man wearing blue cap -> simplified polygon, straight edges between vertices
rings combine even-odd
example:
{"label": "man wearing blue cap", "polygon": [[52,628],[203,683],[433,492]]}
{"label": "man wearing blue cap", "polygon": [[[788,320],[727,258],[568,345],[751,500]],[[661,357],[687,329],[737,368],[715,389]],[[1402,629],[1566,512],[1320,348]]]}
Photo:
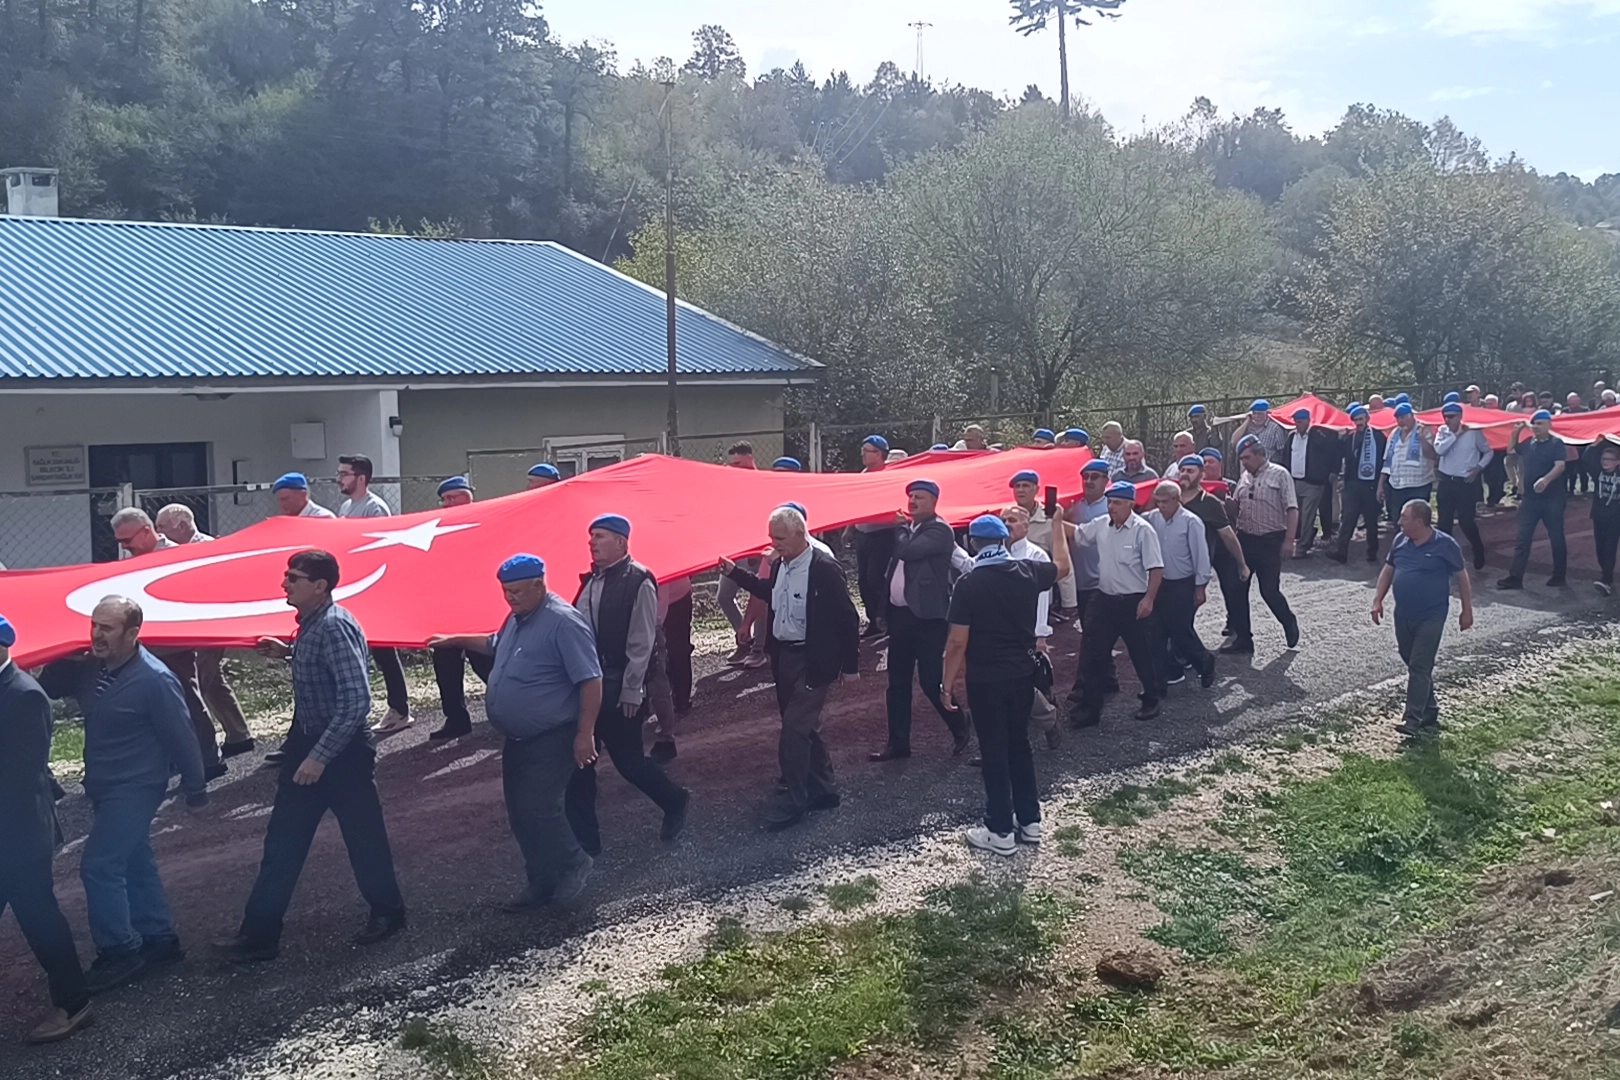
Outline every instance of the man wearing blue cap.
{"label": "man wearing blue cap", "polygon": [[214,943],[214,955],[233,964],[268,962],[278,955],[284,920],[317,830],[328,811],[337,818],[358,888],[371,910],[366,924],[351,940],[361,946],[381,943],[406,928],[406,916],[375,778],[375,753],[364,731],[371,705],[366,637],[358,621],[331,598],[340,580],[339,562],[329,552],[305,549],[290,556],[281,587],[297,615],[297,633],[292,642],[262,637],[257,649],[268,658],[290,661],[294,705],[293,730],[283,748],[285,755],[279,774],[260,867],[235,938]]}
{"label": "man wearing blue cap", "polygon": [[1429,501],[1433,492],[1437,455],[1432,431],[1418,423],[1413,407],[1409,402],[1402,401],[1393,408],[1397,426],[1389,433],[1382,473],[1383,502],[1391,514],[1398,514],[1400,507],[1413,500]]}
{"label": "man wearing blue cap", "polygon": [[273,482],[272,489],[280,515],[332,519],[336,516],[333,512],[313,502],[309,496],[309,485],[304,473],[292,472],[283,475]]}
{"label": "man wearing blue cap", "polygon": [[888,736],[885,747],[868,755],[870,760],[882,762],[911,756],[912,688],[913,676],[953,736],[953,754],[960,755],[970,743],[971,731],[966,711],[946,704],[941,695],[944,650],[949,631],[948,622],[953,552],[956,548],[954,532],[935,512],[940,489],[932,480],[918,479],[907,485],[908,510],[895,514],[896,545],[888,574],[889,638],[887,706]]}
{"label": "man wearing blue cap", "polygon": [[[663,812],[661,840],[672,843],[684,827],[690,796],[643,753],[643,725],[650,711],[645,683],[657,643],[657,586],[652,572],[629,557],[630,522],[620,514],[603,514],[590,523],[588,540],[593,569],[581,576],[581,586],[574,604],[592,627],[603,680],[603,695],[594,734],[621,776],[648,796]],[[567,815],[584,850],[594,857],[602,848],[596,808],[597,784],[595,764],[578,769],[570,781],[566,801]]]}
{"label": "man wearing blue cap", "polygon": [[1035,431],[1030,444],[1032,448],[1039,448],[1043,449],[1055,447],[1056,442],[1056,435],[1051,429],[1041,428]]}
{"label": "man wearing blue cap", "polygon": [[1297,648],[1300,638],[1299,624],[1280,588],[1282,560],[1292,555],[1298,524],[1298,508],[1293,482],[1288,470],[1268,459],[1264,445],[1257,436],[1247,436],[1239,442],[1238,450],[1242,473],[1233,499],[1237,512],[1236,526],[1246,565],[1251,569],[1251,577],[1241,583],[1241,602],[1232,609],[1231,633],[1218,652],[1246,654],[1254,652],[1251,609],[1249,603],[1250,584],[1257,581],[1265,603],[1284,629],[1287,648]]}
{"label": "man wearing blue cap", "polygon": [[[1094,606],[1100,591],[1100,566],[1097,546],[1080,544],[1075,532],[1080,524],[1108,517],[1109,507],[1106,492],[1110,484],[1108,463],[1099,458],[1087,462],[1081,469],[1082,496],[1066,513],[1072,573],[1059,581],[1059,597],[1066,596],[1066,583],[1073,581],[1074,607],[1082,634],[1086,633]],[[1076,723],[1075,712],[1083,702],[1084,663],[1077,666],[1074,682],[1066,698],[1072,723]],[[1118,691],[1117,678],[1110,666],[1104,691],[1110,694]]]}
{"label": "man wearing blue cap", "polygon": [[1089,445],[1089,435],[1081,428],[1069,428],[1059,435],[1056,443],[1057,447],[1083,447]]}
{"label": "man wearing blue cap", "polygon": [[470,504],[474,501],[475,490],[466,476],[453,476],[439,483],[436,492],[442,508],[447,509]]}
{"label": "man wearing blue cap", "polygon": [[1123,639],[1142,688],[1137,719],[1154,719],[1160,712],[1158,661],[1153,652],[1150,628],[1157,596],[1162,583],[1164,562],[1155,530],[1144,518],[1136,514],[1136,488],[1128,483],[1117,482],[1106,488],[1107,515],[1076,526],[1076,539],[1083,549],[1096,549],[1099,571],[1099,594],[1092,600],[1084,625],[1081,658],[1081,702],[1070,718],[1076,726],[1087,727],[1099,725],[1105,696],[1114,677],[1113,645]]}
{"label": "man wearing blue cap", "polygon": [[28,944],[47,976],[53,1008],[29,1033],[29,1042],[50,1042],[66,1038],[91,1023],[90,999],[70,929],[54,894],[52,863],[57,831],[49,761],[53,729],[50,701],[38,682],[11,662],[10,651],[17,641],[13,625],[0,614],[0,914],[10,905]]}
{"label": "man wearing blue cap", "polygon": [[[951,599],[943,681],[945,701],[953,701],[958,678],[965,670],[967,699],[978,736],[987,809],[983,825],[968,829],[964,837],[971,847],[1004,856],[1013,855],[1018,841],[1037,845],[1041,839],[1041,817],[1033,755],[1028,736],[1037,668],[1034,625],[1040,598],[1071,570],[1066,543],[1058,545],[1051,561],[1017,560],[1009,554],[1010,531],[1000,517],[986,514],[970,523],[967,540],[974,554],[974,567],[957,583]],[[1063,511],[1057,507],[1051,520],[1061,530]]]}
{"label": "man wearing blue cap", "polygon": [[[1028,518],[1027,540],[1051,557],[1054,545],[1054,526],[1046,517],[1044,506],[1038,501],[1037,496],[1041,486],[1039,474],[1031,470],[1022,470],[1014,475],[1009,482],[1017,506],[1023,509]],[[1073,575],[1062,578],[1059,587],[1060,607],[1067,612],[1073,612],[1078,608]]]}
{"label": "man wearing blue cap", "polygon": [[1229,635],[1236,603],[1248,604],[1242,583],[1250,576],[1227,506],[1231,482],[1221,481],[1227,485],[1225,495],[1210,494],[1204,487],[1209,467],[1220,465],[1220,451],[1207,447],[1202,454],[1185,456],[1179,464],[1178,484],[1183,508],[1200,520],[1205,530],[1205,540],[1215,575],[1219,582],[1227,618],[1222,637]]}
{"label": "man wearing blue cap", "polygon": [[1438,487],[1437,496],[1440,533],[1451,535],[1455,523],[1472,546],[1474,570],[1482,570],[1486,559],[1485,547],[1476,522],[1477,506],[1483,494],[1482,475],[1496,455],[1480,430],[1463,428],[1464,407],[1457,401],[1449,401],[1442,407],[1443,425],[1434,435]]}
{"label": "man wearing blue cap", "polygon": [[802,465],[796,458],[784,456],[776,459],[771,466],[772,471],[781,472],[793,472],[797,473],[802,471]]}
{"label": "man wearing blue cap", "polygon": [[[345,497],[336,514],[339,519],[391,517],[392,511],[386,501],[369,489],[374,467],[370,458],[364,454],[340,455],[337,479],[340,491]],[[382,720],[372,728],[372,734],[381,736],[394,734],[410,726],[413,721],[410,713],[408,689],[397,648],[371,648],[371,657],[383,679],[386,694],[387,712]],[[198,675],[201,682],[203,671],[203,653],[198,653]]]}
{"label": "man wearing blue cap", "polygon": [[1332,431],[1312,426],[1310,410],[1301,407],[1292,414],[1293,428],[1284,460],[1294,482],[1299,511],[1299,520],[1295,554],[1296,558],[1307,556],[1315,543],[1318,516],[1324,516],[1323,538],[1329,535],[1326,525],[1330,523],[1331,511],[1322,515],[1324,501],[1331,505],[1329,479],[1338,466],[1339,439]]}
{"label": "man wearing blue cap", "polygon": [[590,626],[576,609],[547,588],[544,561],[533,554],[520,553],[505,560],[495,573],[511,612],[496,635],[438,635],[429,640],[430,646],[459,649],[494,657],[485,704],[490,724],[504,736],[502,756],[503,794],[510,824],[525,863],[526,887],[503,907],[512,913],[554,904],[566,905],[581,893],[594,861],[581,847],[564,812],[565,794],[575,771],[591,766],[597,758],[595,729],[602,702],[602,674]]}
{"label": "man wearing blue cap", "polygon": [[772,512],[767,523],[773,553],[768,579],[762,579],[723,556],[720,568],[751,595],[767,603],[766,647],[771,659],[782,726],[779,745],[782,800],[767,819],[767,828],[775,832],[798,824],[808,812],[835,808],[839,802],[831,761],[821,737],[821,714],[832,683],[859,677],[859,617],[851,601],[844,570],[828,549],[813,545],[799,507],[783,505]]}
{"label": "man wearing blue cap", "polygon": [[[887,601],[887,573],[892,557],[896,531],[891,520],[854,525],[854,546],[857,568],[857,584],[867,622],[862,637],[879,639],[885,632]],[[889,445],[884,437],[874,434],[867,437],[861,445],[862,473],[880,472],[885,468]]]}
{"label": "man wearing blue cap", "polygon": [[[1206,689],[1214,683],[1215,659],[1200,640],[1194,625],[1197,611],[1207,600],[1207,587],[1214,572],[1203,520],[1183,508],[1180,482],[1166,479],[1154,491],[1154,511],[1145,516],[1158,536],[1164,567],[1151,627],[1158,664],[1158,689],[1161,697],[1168,693],[1168,684],[1183,681],[1183,662],[1191,665]],[[1198,458],[1189,456],[1185,462],[1199,462]]]}
{"label": "man wearing blue cap", "polygon": [[561,481],[562,477],[559,470],[553,465],[549,463],[537,463],[529,469],[527,475],[526,490],[533,490],[546,487]]}
{"label": "man wearing blue cap", "polygon": [[[487,683],[493,660],[487,653],[442,645],[431,650],[436,686],[439,693],[445,723],[428,735],[431,741],[445,741],[467,735],[472,730],[471,716],[466,703],[465,673],[469,666],[478,679]],[[447,479],[438,486],[437,493],[442,507],[446,509],[472,504],[476,492],[466,477],[456,476]]]}
{"label": "man wearing blue cap", "polygon": [[1359,403],[1353,403],[1348,411],[1355,427],[1341,437],[1341,508],[1338,537],[1328,557],[1339,564],[1347,563],[1350,544],[1358,522],[1364,524],[1368,562],[1375,562],[1378,558],[1382,492],[1380,470],[1386,454],[1387,440],[1383,433],[1371,428],[1369,408]]}
{"label": "man wearing blue cap", "polygon": [[1274,464],[1280,461],[1287,451],[1290,440],[1290,431],[1274,420],[1269,402],[1264,399],[1258,399],[1253,402],[1247,419],[1235,429],[1230,439],[1230,448],[1235,454],[1240,443],[1246,438],[1252,436],[1258,439],[1266,453],[1267,460]]}
{"label": "man wearing blue cap", "polygon": [[1497,583],[1501,589],[1521,589],[1537,524],[1546,529],[1553,562],[1553,571],[1548,586],[1561,587],[1566,583],[1567,549],[1565,534],[1565,516],[1567,493],[1563,478],[1567,464],[1567,445],[1551,433],[1552,414],[1543,408],[1532,415],[1532,437],[1522,438],[1524,423],[1520,422],[1513,427],[1508,452],[1519,461],[1522,491],[1518,512],[1518,527],[1515,553],[1508,575]]}
{"label": "man wearing blue cap", "polygon": [[1192,437],[1196,452],[1208,448],[1220,449],[1226,444],[1212,425],[1208,407],[1203,404],[1195,404],[1188,409],[1188,432]]}

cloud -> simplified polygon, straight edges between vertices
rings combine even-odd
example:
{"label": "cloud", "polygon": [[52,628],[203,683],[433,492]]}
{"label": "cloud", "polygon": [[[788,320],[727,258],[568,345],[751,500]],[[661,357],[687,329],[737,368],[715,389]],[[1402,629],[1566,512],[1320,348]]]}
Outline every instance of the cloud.
{"label": "cloud", "polygon": [[1556,29],[1563,15],[1572,14],[1584,19],[1620,14],[1620,0],[1430,0],[1427,28],[1447,36],[1547,37]]}
{"label": "cloud", "polygon": [[1448,87],[1435,90],[1429,96],[1430,102],[1450,102],[1465,101],[1476,98],[1488,96],[1497,92],[1497,87]]}

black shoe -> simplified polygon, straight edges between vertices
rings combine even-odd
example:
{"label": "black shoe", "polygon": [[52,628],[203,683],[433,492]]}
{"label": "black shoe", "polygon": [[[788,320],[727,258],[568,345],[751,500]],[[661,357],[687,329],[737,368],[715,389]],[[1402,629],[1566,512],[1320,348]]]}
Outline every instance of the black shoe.
{"label": "black shoe", "polygon": [[1522,579],[1516,576],[1508,576],[1497,581],[1497,588],[1505,590],[1518,590],[1523,588]]}
{"label": "black shoe", "polygon": [[774,814],[767,819],[765,826],[767,832],[777,832],[785,830],[802,822],[805,814],[801,811],[782,811]]}
{"label": "black shoe", "polygon": [[551,890],[544,890],[529,884],[518,894],[500,905],[502,911],[511,914],[519,914],[543,908],[550,904],[553,894]]}
{"label": "black shoe", "polygon": [[660,834],[661,841],[665,843],[671,843],[677,839],[685,825],[690,799],[690,793],[683,790],[681,796],[681,801],[677,808],[665,812]]}
{"label": "black shoe", "polygon": [[233,964],[242,965],[272,961],[279,955],[279,945],[274,942],[255,942],[239,934],[234,938],[211,943],[210,950],[215,958]]}
{"label": "black shoe", "polygon": [[1300,641],[1300,629],[1296,618],[1285,627],[1285,635],[1286,647],[1289,649],[1296,649]]}
{"label": "black shoe", "polygon": [[653,743],[648,755],[650,760],[663,766],[676,758],[677,754],[676,744],[671,740],[658,740]]}
{"label": "black shoe", "polygon": [[255,739],[250,738],[235,742],[227,741],[220,747],[220,754],[223,760],[253,751],[256,746]]}
{"label": "black shoe", "polygon": [[442,741],[461,737],[471,733],[471,724],[454,724],[447,722],[442,726],[429,734],[429,739],[433,741]]}
{"label": "black shoe", "polygon": [[1070,713],[1069,723],[1072,728],[1082,729],[1100,726],[1101,720],[1100,713],[1092,713],[1081,710]]}
{"label": "black shoe", "polygon": [[164,966],[181,962],[185,957],[185,953],[177,937],[170,937],[147,939],[143,941],[140,953],[149,968]]}
{"label": "black shoe", "polygon": [[1404,720],[1395,725],[1395,730],[1409,739],[1415,739],[1430,738],[1438,736],[1440,729],[1438,722],[1431,724],[1426,723],[1414,724]]}
{"label": "black shoe", "polygon": [[358,946],[367,946],[380,943],[395,935],[406,928],[407,920],[404,911],[391,914],[371,914],[364,928],[352,938],[352,943]]}
{"label": "black shoe", "polygon": [[1342,565],[1348,563],[1348,554],[1337,551],[1329,551],[1324,554],[1330,560]]}
{"label": "black shoe", "polygon": [[228,766],[222,761],[205,767],[205,781],[211,781],[222,777],[226,775],[228,771]]}
{"label": "black shoe", "polygon": [[1058,748],[1061,744],[1061,728],[1054,723],[1054,726],[1049,729],[1045,732],[1045,737],[1048,748],[1054,750]]}
{"label": "black shoe", "polygon": [[840,796],[836,793],[830,793],[810,800],[806,808],[808,812],[818,812],[837,808],[841,802]]}
{"label": "black shoe", "polygon": [[969,767],[978,768],[982,768],[982,757],[977,755],[968,759],[967,764]]}
{"label": "black shoe", "polygon": [[785,777],[779,776],[775,782],[774,789],[779,794],[786,793],[788,789],[788,785]]}
{"label": "black shoe", "polygon": [[890,745],[869,754],[868,760],[872,762],[884,762],[892,760],[907,759],[912,755],[909,749],[901,749]]}
{"label": "black shoe", "polygon": [[1139,709],[1135,714],[1135,720],[1151,720],[1160,715],[1162,706],[1160,700],[1154,699],[1150,701],[1144,701]]}
{"label": "black shoe", "polygon": [[267,767],[273,767],[278,766],[286,760],[287,755],[284,750],[278,749],[267,753],[263,759],[263,765]]}
{"label": "black shoe", "polygon": [[869,639],[878,638],[884,636],[886,632],[881,622],[876,620],[871,620],[861,634],[862,639]]}
{"label": "black shoe", "polygon": [[138,948],[125,951],[100,954],[85,973],[86,990],[92,994],[99,994],[138,979],[147,970],[147,962]]}
{"label": "black shoe", "polygon": [[952,756],[960,756],[972,742],[972,729],[966,711],[962,709],[962,718],[958,727],[952,728],[953,741]]}
{"label": "black shoe", "polygon": [[1199,676],[1200,687],[1207,689],[1212,687],[1215,677],[1216,665],[1213,656],[1211,656]]}
{"label": "black shoe", "polygon": [[1254,645],[1252,639],[1243,639],[1233,637],[1222,643],[1217,652],[1224,654],[1254,654]]}
{"label": "black shoe", "polygon": [[553,905],[567,906],[576,901],[582,892],[594,866],[594,859],[588,855],[557,881],[550,896],[550,901]]}
{"label": "black shoe", "polygon": [[1565,576],[1560,574],[1550,577],[1547,582],[1547,587],[1564,587],[1567,583]]}

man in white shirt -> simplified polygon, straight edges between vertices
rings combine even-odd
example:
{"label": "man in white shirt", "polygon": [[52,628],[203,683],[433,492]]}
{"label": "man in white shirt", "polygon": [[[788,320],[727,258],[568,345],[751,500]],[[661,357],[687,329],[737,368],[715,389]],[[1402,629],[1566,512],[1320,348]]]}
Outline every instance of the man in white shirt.
{"label": "man in white shirt", "polygon": [[[1000,515],[1009,532],[1007,550],[1011,559],[1038,562],[1051,562],[1051,556],[1030,538],[1030,514],[1021,504],[1005,508]],[[1049,747],[1054,749],[1060,744],[1061,736],[1057,709],[1050,692],[1043,693],[1038,683],[1034,697],[1031,718],[1044,734]],[[1038,597],[1034,630],[1037,653],[1046,658],[1048,673],[1050,669],[1050,639],[1053,633],[1049,612],[1051,594],[1048,590]],[[1072,572],[1067,579],[1072,583]]]}
{"label": "man in white shirt", "polygon": [[1097,549],[1100,592],[1090,604],[1082,645],[1082,700],[1074,715],[1077,726],[1087,727],[1099,724],[1106,688],[1111,680],[1112,648],[1122,637],[1143,690],[1136,719],[1147,720],[1159,715],[1158,662],[1152,651],[1149,628],[1156,598],[1162,582],[1164,564],[1157,535],[1148,521],[1135,514],[1136,488],[1122,481],[1107,488],[1108,516],[1077,525],[1075,532],[1079,545]]}
{"label": "man in white shirt", "polygon": [[1483,569],[1486,559],[1486,552],[1476,520],[1477,505],[1482,495],[1482,474],[1496,456],[1481,431],[1462,427],[1463,407],[1455,402],[1443,406],[1444,425],[1434,435],[1434,447],[1437,454],[1439,531],[1452,536],[1454,522],[1470,542],[1475,570]]}
{"label": "man in white shirt", "polygon": [[[335,516],[343,519],[388,517],[393,513],[387,503],[368,488],[374,473],[373,463],[366,454],[341,455],[336,476],[340,491],[345,497]],[[398,649],[371,647],[370,654],[384,681],[388,709],[383,719],[370,729],[373,735],[384,736],[402,731],[412,724],[407,686]]]}
{"label": "man in white shirt", "polygon": [[300,472],[290,472],[278,478],[272,485],[272,492],[276,499],[279,515],[294,516],[335,519],[333,512],[310,500],[308,478]]}

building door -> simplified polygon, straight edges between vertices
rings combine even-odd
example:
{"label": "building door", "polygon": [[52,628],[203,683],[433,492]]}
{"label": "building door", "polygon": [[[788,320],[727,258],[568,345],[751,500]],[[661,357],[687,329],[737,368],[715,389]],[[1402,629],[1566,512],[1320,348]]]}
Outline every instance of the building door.
{"label": "building door", "polygon": [[[204,443],[152,443],[89,446],[89,480],[92,487],[116,487],[130,483],[136,490],[197,487],[208,486],[208,445]],[[92,558],[97,562],[117,560],[119,550],[110,525],[110,518],[116,510],[116,500],[96,499],[92,519]],[[180,501],[191,507],[196,517],[198,529],[208,533],[210,524],[209,501],[207,495],[197,494],[170,499],[159,495],[159,502]],[[142,507],[153,515],[158,507],[145,505],[149,500],[142,500]]]}

